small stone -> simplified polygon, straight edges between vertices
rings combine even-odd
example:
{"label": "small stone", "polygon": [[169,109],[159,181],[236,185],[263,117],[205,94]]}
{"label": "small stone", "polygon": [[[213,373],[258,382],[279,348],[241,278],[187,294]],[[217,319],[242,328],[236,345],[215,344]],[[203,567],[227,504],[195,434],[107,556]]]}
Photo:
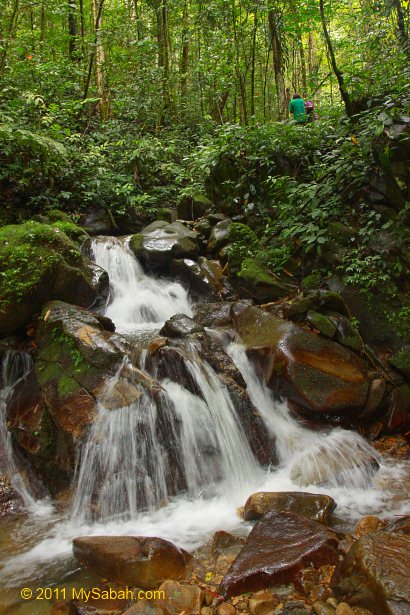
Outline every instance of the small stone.
{"label": "small stone", "polygon": [[252,596],[249,600],[249,610],[252,615],[269,615],[273,612],[276,605],[277,601],[271,593],[267,591],[261,591],[252,595]]}
{"label": "small stone", "polygon": [[354,615],[354,612],[352,608],[345,602],[340,602],[336,608],[336,610],[335,615]]}
{"label": "small stone", "polygon": [[213,615],[213,609],[208,606],[204,606],[206,607],[202,607],[201,611],[201,615]]}
{"label": "small stone", "polygon": [[210,606],[212,603],[214,597],[212,593],[208,591],[205,591],[204,596],[204,603],[206,606]]}
{"label": "small stone", "polygon": [[386,521],[384,521],[375,516],[368,515],[362,518],[358,523],[355,528],[355,535],[359,538],[362,536],[366,535],[384,528],[386,525]]}
{"label": "small stone", "polygon": [[236,610],[234,606],[226,602],[222,602],[218,607],[216,611],[217,615],[235,615],[237,611]]}
{"label": "small stone", "polygon": [[177,615],[183,611],[187,614],[194,615],[198,615],[200,614],[204,596],[204,592],[196,585],[186,585],[173,580],[167,580],[159,586],[159,591],[164,591],[165,599],[156,600],[156,604],[168,613]]}

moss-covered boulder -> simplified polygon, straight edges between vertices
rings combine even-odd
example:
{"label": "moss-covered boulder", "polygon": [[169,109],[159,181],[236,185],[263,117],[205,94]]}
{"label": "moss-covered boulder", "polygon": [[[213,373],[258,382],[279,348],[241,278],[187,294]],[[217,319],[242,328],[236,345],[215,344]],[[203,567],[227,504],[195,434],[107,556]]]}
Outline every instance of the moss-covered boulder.
{"label": "moss-covered boulder", "polygon": [[95,270],[89,260],[82,256],[77,246],[58,226],[70,224],[65,222],[49,225],[33,222],[23,224],[6,226],[0,229],[0,334],[7,334],[18,330],[29,322],[45,302],[52,299],[58,299],[89,308],[96,300],[103,287],[108,285],[108,277],[95,276]]}
{"label": "moss-covered boulder", "polygon": [[333,338],[336,333],[336,326],[330,321],[328,317],[314,310],[310,310],[307,314],[307,320],[312,327],[316,329],[324,336],[329,338]]}
{"label": "moss-covered boulder", "polygon": [[177,205],[177,215],[178,219],[187,220],[196,220],[206,214],[213,206],[212,201],[202,194],[197,193],[192,195],[185,195],[181,197]]}
{"label": "moss-covered boulder", "polygon": [[171,260],[175,258],[193,258],[198,255],[199,249],[197,241],[198,233],[189,229],[188,227],[179,222],[174,222],[170,224],[164,221],[157,221],[145,227],[139,234],[133,236],[130,242],[130,247],[136,255],[149,270],[158,271],[166,271]]}
{"label": "moss-covered boulder", "polygon": [[410,379],[410,345],[404,346],[390,357],[389,360],[390,365],[401,373],[407,378]]}
{"label": "moss-covered boulder", "polygon": [[368,383],[365,365],[354,353],[334,342],[305,331],[296,325],[256,307],[241,305],[237,310],[233,307],[234,324],[251,359],[255,362],[265,381],[274,391],[283,394],[291,401],[311,412],[338,415],[354,415],[364,408],[367,399]]}
{"label": "moss-covered boulder", "polygon": [[242,262],[241,267],[235,279],[236,285],[243,289],[254,298],[260,301],[267,301],[281,298],[287,296],[292,292],[293,288],[289,285],[283,282],[265,266],[253,258],[245,258]]}
{"label": "moss-covered boulder", "polygon": [[211,230],[208,245],[208,252],[212,253],[217,254],[221,248],[225,246],[229,241],[230,228],[232,224],[232,220],[228,218],[217,222]]}

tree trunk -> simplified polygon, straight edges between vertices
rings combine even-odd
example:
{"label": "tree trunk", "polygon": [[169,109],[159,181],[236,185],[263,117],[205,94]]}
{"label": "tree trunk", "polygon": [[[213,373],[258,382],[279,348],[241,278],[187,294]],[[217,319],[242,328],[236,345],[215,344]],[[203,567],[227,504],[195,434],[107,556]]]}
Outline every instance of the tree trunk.
{"label": "tree trunk", "polygon": [[71,61],[79,60],[77,56],[76,58],[78,30],[77,25],[77,8],[75,0],[68,0],[68,19],[69,41],[69,56]]}
{"label": "tree trunk", "polygon": [[255,75],[256,53],[256,39],[258,24],[258,15],[257,8],[255,8],[254,15],[254,24],[252,36],[251,66],[251,114],[252,118],[255,118]]}
{"label": "tree trunk", "polygon": [[409,58],[410,56],[410,49],[408,35],[406,28],[403,8],[400,0],[392,0],[392,4],[396,12],[397,16],[397,35],[398,39],[401,44],[404,51]]}
{"label": "tree trunk", "polygon": [[285,103],[286,105],[285,82],[285,66],[282,43],[280,33],[280,16],[275,9],[270,9],[268,15],[269,32],[273,54],[273,61],[274,75],[276,87],[277,105],[277,115],[280,120],[286,116]]}
{"label": "tree trunk", "polygon": [[185,0],[184,4],[183,13],[182,49],[181,53],[180,70],[181,75],[180,82],[181,107],[182,111],[186,107],[187,103],[187,87],[188,81],[189,59],[189,27],[188,23],[189,21],[188,0]]}
{"label": "tree trunk", "polygon": [[338,67],[334,51],[328,29],[327,27],[324,9],[324,0],[319,0],[320,13],[323,31],[329,55],[330,63],[337,80],[341,97],[344,103],[347,116],[350,117],[353,115],[353,106],[349,94],[346,89],[343,74]]}
{"label": "tree trunk", "polygon": [[15,28],[17,21],[19,6],[19,0],[14,0],[13,7],[8,26],[6,34],[7,37],[3,45],[3,49],[0,55],[0,73],[3,73],[7,60],[8,48],[13,37]]}

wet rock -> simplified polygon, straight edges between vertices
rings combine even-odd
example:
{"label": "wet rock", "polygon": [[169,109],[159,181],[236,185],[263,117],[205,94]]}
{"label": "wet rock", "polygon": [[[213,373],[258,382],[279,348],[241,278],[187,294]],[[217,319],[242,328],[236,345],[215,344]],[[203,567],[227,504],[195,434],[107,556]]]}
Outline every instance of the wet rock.
{"label": "wet rock", "polygon": [[204,257],[199,257],[197,262],[189,259],[175,260],[171,261],[170,267],[170,271],[173,276],[177,278],[195,295],[217,298],[223,289],[224,276],[220,264],[216,261],[211,261]]}
{"label": "wet rock", "polygon": [[335,615],[355,615],[355,613],[351,607],[345,602],[342,602],[338,604],[336,608]]}
{"label": "wet rock", "polygon": [[249,535],[243,548],[222,581],[219,592],[223,595],[231,596],[252,591],[257,591],[276,584],[293,581],[303,567],[310,566],[318,567],[324,564],[334,564],[338,561],[337,546],[338,540],[334,533],[321,524],[293,513],[270,511],[256,524]]}
{"label": "wet rock", "polygon": [[144,228],[141,233],[132,237],[130,241],[130,247],[138,258],[142,261],[147,268],[156,271],[162,271],[167,270],[169,264],[172,259],[189,258],[193,258],[197,256],[199,248],[198,249],[197,238],[198,234],[179,222],[168,223],[163,221],[156,221]]}
{"label": "wet rock", "polygon": [[375,516],[366,516],[361,519],[357,524],[355,528],[355,533],[356,537],[360,538],[360,537],[382,529],[386,526],[387,522],[382,520]]}
{"label": "wet rock", "polygon": [[178,219],[187,220],[195,220],[206,214],[213,206],[212,201],[205,196],[198,193],[191,196],[185,196],[181,198],[177,205],[177,215]]}
{"label": "wet rock", "polygon": [[252,595],[252,596],[249,600],[249,612],[253,615],[271,615],[278,601],[273,595],[273,594],[267,591],[261,591]]}
{"label": "wet rock", "polygon": [[19,494],[15,490],[5,475],[0,475],[0,519],[11,514],[20,513],[24,508],[23,502]]}
{"label": "wet rock", "polygon": [[373,445],[376,450],[383,455],[386,455],[395,459],[402,460],[410,458],[410,446],[405,437],[398,435],[392,436],[384,436],[373,442]]}
{"label": "wet rock", "polygon": [[410,587],[408,583],[410,576],[410,538],[402,534],[379,531],[362,536],[352,547],[345,558],[337,567],[332,579],[332,587],[337,595],[350,603],[368,608],[376,615],[404,615],[410,613]]}
{"label": "wet rock", "polygon": [[375,378],[377,379],[372,380],[370,384],[367,401],[363,410],[358,416],[362,419],[366,419],[371,417],[377,412],[380,407],[384,397],[386,390],[386,380],[379,378]]}
{"label": "wet rock", "polygon": [[149,355],[153,355],[156,351],[163,347],[167,345],[168,341],[167,338],[163,337],[158,337],[153,340],[150,343],[147,348],[147,351]]}
{"label": "wet rock", "polygon": [[246,502],[243,515],[245,520],[258,520],[271,510],[291,512],[299,514],[310,519],[324,523],[329,523],[330,517],[336,506],[335,501],[330,496],[299,492],[259,492],[251,495]]}
{"label": "wet rock", "polygon": [[157,606],[151,601],[146,600],[142,600],[132,606],[123,613],[123,615],[165,615],[164,610]]}
{"label": "wet rock", "polygon": [[323,290],[318,290],[304,294],[302,292],[291,299],[262,306],[268,311],[283,318],[297,322],[305,320],[307,313],[311,310],[318,312],[334,311],[346,316],[348,316],[349,312],[347,307],[339,293]]}
{"label": "wet rock", "polygon": [[246,540],[242,537],[233,535],[225,531],[222,530],[217,532],[213,535],[212,542],[210,548],[210,553],[212,557],[217,557],[225,551],[234,548],[241,548]]}
{"label": "wet rock", "polygon": [[106,210],[101,208],[88,212],[82,222],[83,225],[90,234],[95,235],[112,235],[114,231],[113,222],[112,217],[108,214]]}
{"label": "wet rock", "polygon": [[167,541],[159,538],[155,538],[120,536],[94,536],[90,537],[80,537],[73,540],[73,554],[83,566],[112,581],[129,586],[140,587],[146,589],[157,588],[165,579],[180,579],[186,571],[187,566],[192,557],[186,552]]}
{"label": "wet rock", "polygon": [[182,584],[174,580],[167,580],[160,586],[158,591],[164,591],[165,598],[156,599],[156,605],[160,607],[168,615],[178,615],[182,612],[188,613],[194,615],[200,615],[202,605],[204,597],[204,592],[198,586]]}
{"label": "wet rock", "polygon": [[410,385],[404,384],[392,391],[389,402],[389,410],[386,422],[386,430],[390,433],[405,433],[410,427]]}
{"label": "wet rock", "polygon": [[405,534],[410,536],[410,515],[404,515],[399,518],[395,519],[387,524],[386,530],[390,532],[397,532]]}
{"label": "wet rock", "polygon": [[407,378],[410,378],[410,345],[404,346],[390,357],[389,360],[390,365],[401,373]]}
{"label": "wet rock", "polygon": [[243,289],[254,298],[259,301],[269,301],[278,299],[287,296],[293,292],[294,288],[280,279],[267,268],[264,264],[253,258],[246,258],[242,261],[240,269],[236,275],[235,284],[240,290]]}
{"label": "wet rock", "polygon": [[248,307],[234,313],[234,323],[250,358],[254,361],[265,382],[275,391],[310,411],[341,415],[353,414],[364,407],[367,398],[368,384],[365,367],[362,361],[351,351],[333,342],[302,330],[295,325],[258,308]]}
{"label": "wet rock", "polygon": [[218,253],[220,249],[228,243],[229,239],[229,230],[232,223],[232,220],[228,218],[220,221],[212,228],[208,244],[208,251],[211,253]]}
{"label": "wet rock", "polygon": [[163,207],[156,209],[154,214],[155,216],[155,220],[165,221],[170,223],[176,220],[177,216],[177,214],[176,210],[168,207]]}
{"label": "wet rock", "polygon": [[352,325],[346,316],[333,312],[329,314],[329,319],[336,329],[336,333],[335,337],[337,342],[357,352],[361,350],[363,343],[359,333]]}
{"label": "wet rock", "polygon": [[[52,299],[58,299],[85,307],[91,307],[97,299],[99,293],[104,292],[108,284],[108,276],[95,276],[95,267],[90,264],[89,260],[81,255],[76,244],[72,241],[57,227],[33,222],[28,222],[21,225],[14,225],[3,227],[0,239],[0,334],[7,334],[17,331],[30,322],[39,311],[44,303]],[[14,271],[19,271],[18,279],[12,277]]]}
{"label": "wet rock", "polygon": [[176,314],[167,321],[159,332],[161,336],[172,338],[179,337],[184,337],[193,333],[204,332],[203,326],[197,324],[193,319],[183,314]]}
{"label": "wet rock", "polygon": [[331,338],[335,337],[336,331],[336,326],[324,315],[317,312],[313,310],[309,310],[306,317],[307,321],[313,328],[317,329],[320,333],[326,337]]}
{"label": "wet rock", "polygon": [[231,308],[233,304],[232,302],[224,302],[222,303],[205,303],[195,306],[195,320],[204,327],[208,327],[212,328],[219,327],[226,327],[232,325]]}

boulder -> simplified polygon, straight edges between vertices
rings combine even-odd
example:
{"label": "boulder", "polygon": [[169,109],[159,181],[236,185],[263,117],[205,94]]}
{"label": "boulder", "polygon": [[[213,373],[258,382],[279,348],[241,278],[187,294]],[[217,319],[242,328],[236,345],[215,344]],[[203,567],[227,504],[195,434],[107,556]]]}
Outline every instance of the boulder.
{"label": "boulder", "polygon": [[386,423],[386,430],[390,433],[404,433],[409,430],[410,426],[410,385],[404,384],[392,390],[388,404],[389,408]]}
{"label": "boulder", "polygon": [[76,244],[71,240],[56,226],[31,222],[20,225],[4,226],[0,232],[0,334],[7,334],[19,330],[31,320],[40,310],[42,305],[48,300],[59,299],[84,307],[90,307],[95,303],[99,295],[107,292],[108,284],[108,276],[91,264],[89,260],[81,255]]}
{"label": "boulder", "polygon": [[336,327],[331,321],[328,317],[313,310],[309,310],[306,317],[307,321],[313,328],[318,330],[322,335],[329,338],[333,338],[336,333]]}
{"label": "boulder", "polygon": [[188,335],[193,333],[204,332],[203,326],[197,324],[193,319],[183,314],[176,314],[167,321],[159,332],[161,336],[166,337],[173,338],[184,337]]}
{"label": "boulder", "polygon": [[300,492],[260,492],[250,495],[245,504],[243,516],[246,521],[251,520],[258,520],[271,510],[280,511],[293,512],[313,520],[328,524],[330,520],[330,517],[336,506],[336,502],[330,496]]}
{"label": "boulder", "polygon": [[335,565],[339,559],[337,550],[338,540],[336,534],[320,523],[292,513],[286,512],[269,511],[254,527],[250,533],[241,551],[222,581],[219,590],[223,596],[232,596],[252,591],[262,590],[277,584],[289,583],[297,579],[301,569],[310,566],[319,567],[326,564]]}
{"label": "boulder", "polygon": [[82,221],[83,225],[91,235],[112,235],[114,231],[114,228],[112,216],[109,215],[105,209],[99,208],[101,209],[95,209],[87,213]]}
{"label": "boulder", "polygon": [[366,419],[371,417],[377,412],[380,407],[384,397],[386,390],[386,380],[379,378],[375,378],[377,379],[372,380],[370,384],[367,401],[365,406],[363,410],[359,415],[360,419]]}
{"label": "boulder", "polygon": [[234,310],[234,324],[250,359],[254,361],[264,380],[274,391],[284,395],[291,401],[312,412],[340,415],[350,415],[356,413],[365,406],[368,389],[368,382],[364,363],[351,351],[334,342],[305,331],[297,326],[261,309],[249,306]]}
{"label": "boulder", "polygon": [[272,273],[265,265],[254,258],[247,257],[242,261],[240,269],[236,275],[234,282],[240,289],[244,289],[246,292],[259,301],[269,301],[278,299],[289,295],[294,291],[294,287],[281,281],[278,276]]}
{"label": "boulder", "polygon": [[180,579],[185,574],[188,564],[192,558],[190,554],[174,545],[170,542],[159,538],[149,537],[119,536],[93,536],[89,537],[81,537],[73,539],[73,553],[82,566],[107,579],[121,584],[148,589],[156,588],[166,579]]}
{"label": "boulder", "polygon": [[177,205],[177,215],[178,219],[187,220],[196,220],[206,214],[213,206],[212,201],[205,196],[198,193],[197,194],[182,196]]}
{"label": "boulder", "polygon": [[223,290],[224,275],[220,264],[216,261],[211,261],[204,257],[199,257],[196,262],[190,259],[172,260],[170,266],[170,271],[172,276],[178,278],[190,292],[198,296],[204,296],[212,298],[218,298]]}
{"label": "boulder", "polygon": [[410,345],[404,346],[390,357],[389,360],[390,365],[401,373],[407,378],[410,379]]}
{"label": "boulder", "polygon": [[408,582],[410,575],[410,538],[404,534],[381,531],[377,531],[363,536],[353,544],[346,557],[337,567],[332,578],[331,584],[336,595],[350,604],[364,607],[369,609],[376,615],[410,615],[410,586]]}
{"label": "boulder", "polygon": [[198,233],[189,229],[188,227],[179,222],[168,223],[164,221],[155,221],[143,229],[140,234],[134,235],[130,241],[130,247],[136,255],[148,269],[156,271],[162,271],[167,270],[169,264],[172,259],[189,258],[193,258],[197,256],[199,250],[197,241]]}
{"label": "boulder", "polygon": [[205,327],[215,328],[216,327],[227,327],[232,325],[231,309],[234,302],[219,302],[217,303],[200,303],[195,306],[195,321]]}
{"label": "boulder", "polygon": [[225,531],[220,530],[213,535],[211,544],[210,549],[210,553],[211,557],[218,557],[225,552],[238,549],[238,551],[241,549],[246,539],[239,536],[233,535]]}
{"label": "boulder", "polygon": [[231,219],[227,218],[216,223],[214,227],[212,228],[208,244],[208,251],[211,253],[218,253],[220,249],[228,243],[229,239],[229,232],[232,221]]}
{"label": "boulder", "polygon": [[23,502],[19,494],[15,490],[6,476],[0,474],[0,519],[9,515],[21,512],[24,508]]}

